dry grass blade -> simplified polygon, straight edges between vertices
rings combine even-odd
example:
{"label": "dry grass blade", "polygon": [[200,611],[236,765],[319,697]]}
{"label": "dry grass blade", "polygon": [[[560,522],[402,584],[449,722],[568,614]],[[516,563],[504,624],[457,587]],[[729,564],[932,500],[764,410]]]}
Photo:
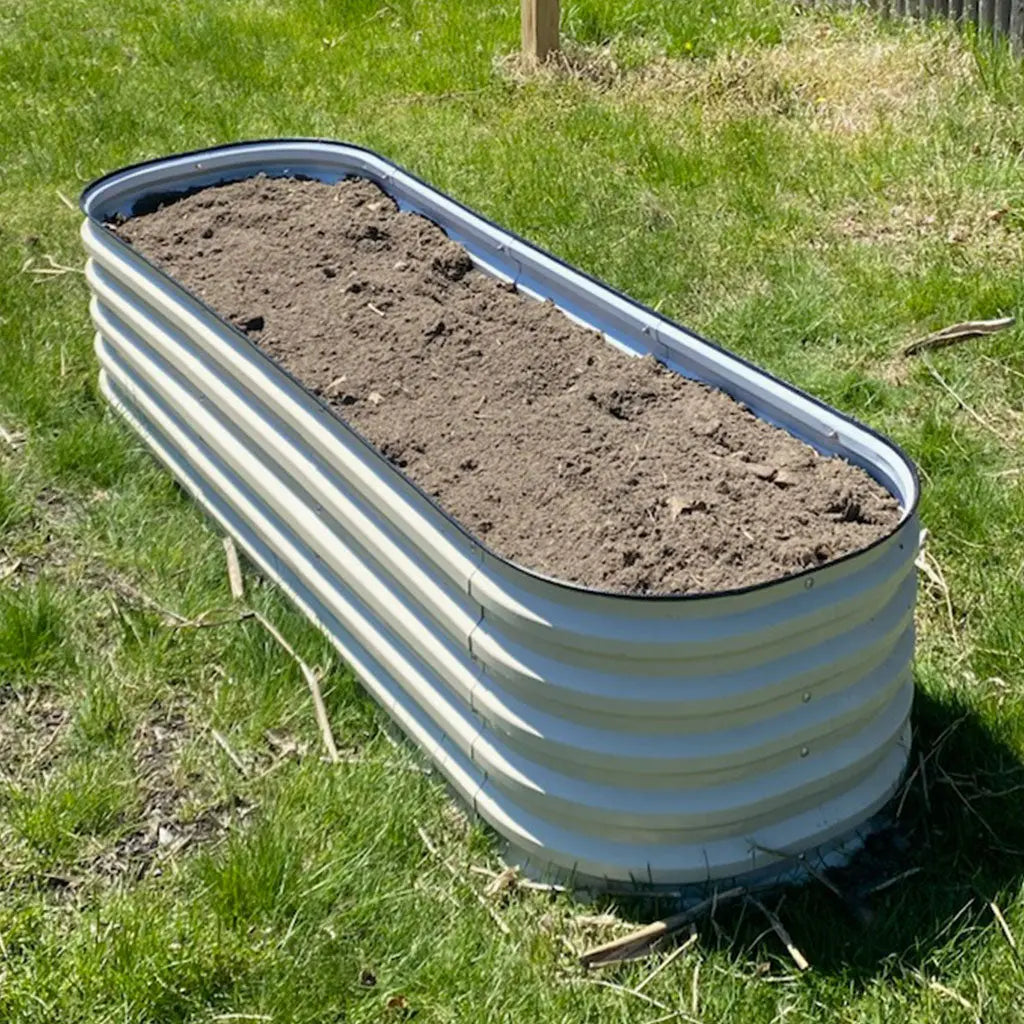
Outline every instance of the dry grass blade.
{"label": "dry grass blade", "polygon": [[778,916],[753,896],[747,897],[753,905],[762,912],[772,929],[786,948],[797,969],[804,972],[810,968],[810,963],[793,941],[790,935]]}
{"label": "dry grass blade", "polygon": [[682,928],[726,902],[737,899],[745,894],[745,887],[735,887],[723,893],[717,893],[686,910],[652,923],[619,938],[584,952],[579,959],[584,967],[604,965],[627,959],[632,959],[649,952],[656,941]]}
{"label": "dry grass blade", "polygon": [[[515,888],[532,891],[547,893],[564,893],[569,891],[568,887],[554,883],[545,883],[522,877],[517,874]],[[502,872],[498,872],[480,865],[471,865],[469,869],[471,872],[493,880],[501,876],[508,868],[504,868]]]}
{"label": "dry grass blade", "polygon": [[68,274],[85,274],[83,269],[59,263],[50,254],[44,254],[43,259],[47,261],[47,266],[37,266],[32,258],[27,259],[21,268],[23,273],[29,273],[34,275],[39,279],[44,279],[64,276]]}
{"label": "dry grass blade", "polygon": [[341,759],[333,735],[317,677],[307,663],[302,659],[283,635],[262,613],[254,610],[251,614],[297,664],[306,682],[312,697],[317,720],[328,756],[333,763],[339,763]]}
{"label": "dry grass blade", "polygon": [[691,923],[691,930],[690,935],[642,980],[636,987],[635,991],[640,992],[669,966],[695,944],[699,938],[695,925]]}
{"label": "dry grass blade", "polygon": [[248,772],[244,764],[223,735],[217,729],[212,729],[211,733],[217,744],[218,744],[241,775],[247,776]]}
{"label": "dry grass blade", "polygon": [[923,351],[941,348],[969,339],[993,334],[1013,326],[1016,320],[1013,316],[988,320],[968,321],[955,324],[916,340],[904,347],[901,353],[906,357]]}
{"label": "dry grass blade", "polygon": [[962,995],[951,988],[942,984],[934,979],[928,979],[926,983],[927,987],[948,998],[956,1002],[962,1007],[971,1013],[975,1013],[975,1007]]}
{"label": "dry grass blade", "polygon": [[417,827],[417,833],[429,853],[442,864],[442,865],[455,880],[465,885],[473,895],[479,904],[484,908],[503,934],[511,936],[511,929],[494,908],[440,852],[429,836],[422,827]]}
{"label": "dry grass blade", "polygon": [[942,596],[950,624],[953,640],[959,642],[959,638],[954,608],[951,598],[951,592],[940,566],[936,559],[923,546],[915,561],[915,565],[939,591]]}
{"label": "dry grass blade", "polygon": [[508,867],[491,879],[485,888],[485,895],[493,898],[506,893],[512,892],[517,888],[518,876],[518,871],[513,867]]}
{"label": "dry grass blade", "polygon": [[999,926],[1012,950],[1016,953],[1018,949],[1016,940],[998,905],[993,901],[988,901],[988,905],[991,910],[996,921]]}
{"label": "dry grass blade", "polygon": [[661,1010],[671,1012],[670,1007],[666,1004],[636,989],[620,985],[616,983],[601,979],[593,978],[582,979],[587,983],[610,989],[643,1001]]}
{"label": "dry grass blade", "polygon": [[956,403],[965,412],[978,424],[995,435],[1001,441],[1005,442],[1005,438],[1001,432],[978,413],[964,400],[935,368],[925,356],[922,361],[931,376]]}
{"label": "dry grass blade", "polygon": [[225,1013],[217,1015],[210,1019],[214,1021],[272,1021],[273,1019],[270,1015],[254,1013],[246,1013],[239,1012],[235,1013]]}
{"label": "dry grass blade", "polygon": [[15,451],[22,446],[25,440],[25,435],[18,431],[10,431],[0,424],[0,442],[3,442],[10,450]]}
{"label": "dry grass blade", "polygon": [[231,595],[236,600],[244,599],[244,586],[239,558],[235,544],[230,536],[224,536],[223,542],[226,558],[228,576]]}

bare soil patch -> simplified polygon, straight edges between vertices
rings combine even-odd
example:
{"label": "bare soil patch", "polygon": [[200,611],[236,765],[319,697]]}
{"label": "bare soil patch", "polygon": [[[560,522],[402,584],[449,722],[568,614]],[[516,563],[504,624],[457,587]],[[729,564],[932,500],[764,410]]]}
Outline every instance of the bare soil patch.
{"label": "bare soil patch", "polygon": [[722,392],[685,379],[650,358],[635,359],[612,348],[599,335],[573,324],[551,304],[531,302],[473,268],[469,256],[432,222],[403,212],[373,184],[355,179],[335,184],[260,177],[203,191],[114,227],[121,236],[229,319],[494,551],[532,570],[593,587],[634,594],[683,594],[751,585],[827,562],[877,540],[897,525],[900,509],[891,495],[861,470],[838,458],[828,458],[758,418]]}

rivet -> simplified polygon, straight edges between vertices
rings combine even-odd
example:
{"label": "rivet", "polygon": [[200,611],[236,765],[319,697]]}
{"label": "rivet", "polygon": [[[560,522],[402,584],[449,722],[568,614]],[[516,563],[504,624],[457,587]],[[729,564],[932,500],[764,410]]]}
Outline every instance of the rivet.
{"label": "rivet", "polygon": [[802,695],[802,701],[807,704],[811,699],[811,692],[804,692]]}
{"label": "rivet", "polygon": [[800,753],[800,757],[806,757],[809,753],[809,749],[806,747],[802,747]]}

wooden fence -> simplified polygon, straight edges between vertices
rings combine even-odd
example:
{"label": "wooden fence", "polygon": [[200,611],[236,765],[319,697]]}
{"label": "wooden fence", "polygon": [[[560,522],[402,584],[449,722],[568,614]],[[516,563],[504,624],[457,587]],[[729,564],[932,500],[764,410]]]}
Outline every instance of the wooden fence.
{"label": "wooden fence", "polygon": [[[996,39],[1007,37],[1017,53],[1024,53],[1024,0],[866,0],[869,6],[886,16],[914,16],[922,18],[941,17],[963,23],[970,22],[976,24],[980,32],[993,34]],[[559,0],[521,0],[523,52],[531,59],[544,60],[549,53],[558,48]]]}
{"label": "wooden fence", "polygon": [[1007,37],[1017,52],[1024,51],[1024,0],[869,0],[869,5],[885,15],[946,18],[962,23],[970,22],[975,24],[980,32],[993,34],[996,38]]}

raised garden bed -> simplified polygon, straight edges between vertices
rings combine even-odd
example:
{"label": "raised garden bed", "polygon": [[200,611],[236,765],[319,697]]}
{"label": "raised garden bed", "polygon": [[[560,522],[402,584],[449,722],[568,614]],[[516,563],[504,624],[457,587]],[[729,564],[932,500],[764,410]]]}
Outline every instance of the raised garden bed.
{"label": "raised garden bed", "polygon": [[164,160],[113,174],[86,189],[84,231],[105,391],[185,485],[330,636],[376,697],[529,867],[608,885],[697,883],[787,871],[786,854],[844,845],[896,787],[907,755],[917,490],[913,468],[884,439],[503,232],[380,158],[348,145],[302,141],[249,144]]}

